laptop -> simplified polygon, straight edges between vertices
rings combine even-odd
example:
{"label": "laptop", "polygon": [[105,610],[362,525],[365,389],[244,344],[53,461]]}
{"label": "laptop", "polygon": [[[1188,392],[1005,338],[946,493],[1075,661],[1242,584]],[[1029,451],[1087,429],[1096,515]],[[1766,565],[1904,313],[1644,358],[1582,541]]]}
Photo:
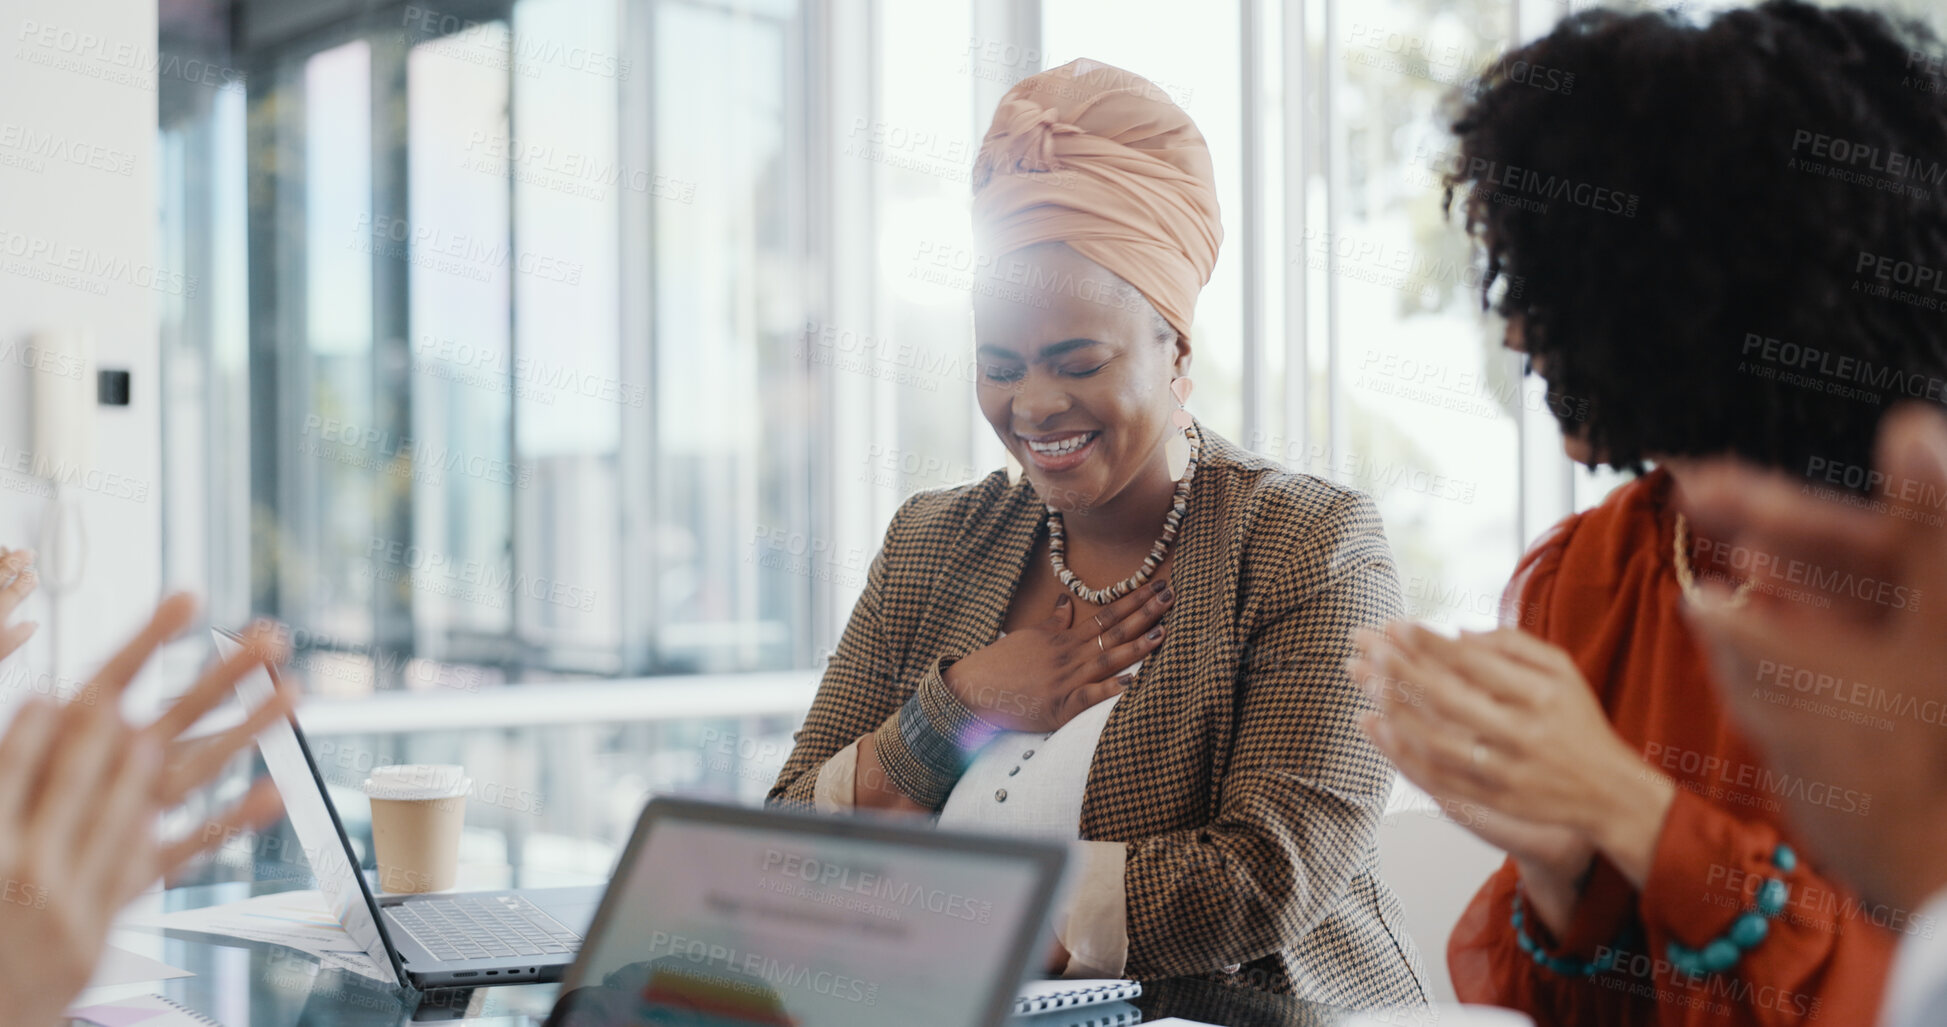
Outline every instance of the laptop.
{"label": "laptop", "polygon": [[[288,717],[258,734],[258,746],[326,902],[352,939],[380,968],[389,968],[398,983],[421,989],[558,981],[573,961],[585,928],[601,901],[601,886],[375,896],[359,867],[359,859],[330,798],[324,779],[295,717]],[[252,710],[273,696],[276,669],[265,665],[239,680],[236,689],[246,708]],[[226,659],[240,651],[243,639],[229,631],[214,629],[217,650]]]}
{"label": "laptop", "polygon": [[659,796],[646,805],[549,1017],[547,1027],[633,1027],[640,1024],[824,1027],[990,1027],[1010,1022],[1023,979],[1040,968],[1051,936],[1045,927],[1068,852],[1059,842],[943,832],[929,826],[756,809]]}

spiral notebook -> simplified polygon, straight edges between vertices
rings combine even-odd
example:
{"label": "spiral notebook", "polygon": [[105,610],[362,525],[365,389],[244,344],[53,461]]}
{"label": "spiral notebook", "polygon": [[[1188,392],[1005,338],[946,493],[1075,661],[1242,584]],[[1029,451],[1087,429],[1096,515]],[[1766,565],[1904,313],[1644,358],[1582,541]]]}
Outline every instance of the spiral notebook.
{"label": "spiral notebook", "polygon": [[68,1010],[65,1014],[67,1027],[221,1027],[220,1023],[160,995],[144,995],[137,997]]}
{"label": "spiral notebook", "polygon": [[1142,993],[1141,985],[1135,981],[1116,979],[1058,979],[1029,982],[1020,988],[1015,1001],[1014,1015],[1024,1016],[1071,1009],[1103,1003],[1124,1001],[1138,997]]}

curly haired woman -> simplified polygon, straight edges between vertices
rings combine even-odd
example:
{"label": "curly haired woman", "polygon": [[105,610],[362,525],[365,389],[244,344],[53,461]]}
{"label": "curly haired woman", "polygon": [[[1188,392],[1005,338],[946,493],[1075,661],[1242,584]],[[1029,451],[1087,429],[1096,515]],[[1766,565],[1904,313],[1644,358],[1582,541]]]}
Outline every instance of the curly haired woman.
{"label": "curly haired woman", "polygon": [[[1710,581],[1815,603],[1838,582],[1818,569],[1766,563],[1688,526],[1678,506],[1701,461],[1732,455],[1826,489],[1869,466],[1876,425],[1894,401],[1947,383],[1947,327],[1939,303],[1898,281],[1947,270],[1947,96],[1915,85],[1911,65],[1941,47],[1927,30],[1867,12],[1774,1],[1697,23],[1672,15],[1587,11],[1511,55],[1504,67],[1572,72],[1572,93],[1538,88],[1536,75],[1492,74],[1470,94],[1454,126],[1461,147],[1449,187],[1466,187],[1466,222],[1486,246],[1494,276],[1520,276],[1519,292],[1488,285],[1510,333],[1559,402],[1567,451],[1580,462],[1648,472],[1547,533],[1522,560],[1507,591],[1507,629],[1452,640],[1408,625],[1364,637],[1356,671],[1383,707],[1368,730],[1403,772],[1510,857],[1475,897],[1449,940],[1449,966],[1462,999],[1522,1008],[1547,1025],[1871,1024],[1889,965],[1892,935],[1800,853],[1784,811],[1807,794],[1866,817],[1873,797],[1842,781],[1805,781],[1766,768],[1711,687],[1708,659],[1681,612]],[[1915,600],[1907,590],[1854,581],[1891,606]],[[1584,203],[1600,189],[1636,202]]]}

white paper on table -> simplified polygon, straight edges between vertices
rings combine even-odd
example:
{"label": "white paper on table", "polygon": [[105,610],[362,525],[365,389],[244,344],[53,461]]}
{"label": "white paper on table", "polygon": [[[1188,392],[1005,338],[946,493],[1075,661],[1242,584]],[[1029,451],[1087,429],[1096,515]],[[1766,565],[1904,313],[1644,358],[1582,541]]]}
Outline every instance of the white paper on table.
{"label": "white paper on table", "polygon": [[324,898],[316,889],[275,893],[224,904],[193,909],[135,915],[118,923],[119,927],[161,929],[211,934],[289,947],[310,954],[325,967],[345,969],[387,984],[399,983],[391,968],[378,965],[353,941],[329,910]]}
{"label": "white paper on table", "polygon": [[105,949],[87,988],[100,988],[194,976],[191,971],[178,968],[146,956],[110,945]]}
{"label": "white paper on table", "polygon": [[219,1023],[161,995],[140,995],[117,1001],[96,1003],[80,1008],[71,1008],[65,1014],[68,1023],[92,1025],[96,1027],[202,1027],[222,1027]]}

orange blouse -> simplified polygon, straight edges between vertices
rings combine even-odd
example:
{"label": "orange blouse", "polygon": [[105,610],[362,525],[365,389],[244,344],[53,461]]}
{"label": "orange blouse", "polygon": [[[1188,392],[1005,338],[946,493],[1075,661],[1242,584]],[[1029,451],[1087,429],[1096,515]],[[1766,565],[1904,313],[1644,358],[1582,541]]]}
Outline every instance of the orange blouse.
{"label": "orange blouse", "polygon": [[[1873,1024],[1893,951],[1893,930],[1909,927],[1898,912],[1868,905],[1816,874],[1784,821],[1786,802],[1805,798],[1867,813],[1873,798],[1836,782],[1809,781],[1769,770],[1731,723],[1711,684],[1706,659],[1682,619],[1673,555],[1674,522],[1668,473],[1659,470],[1616,490],[1601,506],[1563,520],[1523,558],[1508,589],[1504,618],[1570,653],[1619,734],[1680,787],[1656,845],[1652,868],[1640,893],[1606,860],[1599,856],[1563,938],[1550,938],[1527,916],[1531,938],[1555,954],[1592,962],[1616,949],[1615,969],[1587,978],[1567,978],[1539,965],[1518,947],[1509,916],[1519,877],[1510,859],[1481,887],[1452,933],[1447,957],[1460,1000],[1513,1007],[1533,1015],[1542,1026]],[[1768,934],[1728,972],[1692,975],[1673,969],[1666,954],[1672,941],[1697,950],[1724,934],[1743,913],[1755,908],[1757,890],[1774,875],[1791,888],[1785,910],[1770,920]],[[1788,874],[1773,865],[1773,853],[1782,841],[1801,857]]]}

